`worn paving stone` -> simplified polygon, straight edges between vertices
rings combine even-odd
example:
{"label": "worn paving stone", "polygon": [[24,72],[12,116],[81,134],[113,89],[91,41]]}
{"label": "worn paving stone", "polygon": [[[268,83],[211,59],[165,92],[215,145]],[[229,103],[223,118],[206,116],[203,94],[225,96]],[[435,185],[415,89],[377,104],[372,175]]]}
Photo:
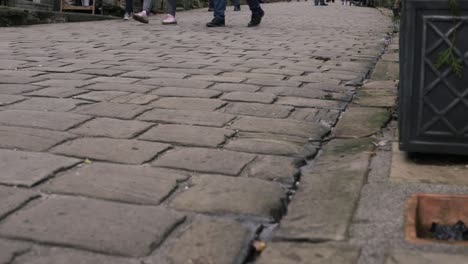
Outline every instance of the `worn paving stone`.
{"label": "worn paving stone", "polygon": [[207,126],[222,127],[235,118],[235,116],[233,115],[221,113],[200,111],[179,110],[169,109],[154,109],[144,113],[137,118],[140,120],[147,121],[182,124]]}
{"label": "worn paving stone", "polygon": [[94,77],[93,75],[78,73],[48,73],[37,77],[39,78],[52,79],[71,80],[86,80],[90,79]]}
{"label": "worn paving stone", "polygon": [[93,163],[88,165],[86,164],[75,169],[64,172],[50,182],[42,186],[42,190],[50,193],[80,195],[88,197],[129,203],[153,205],[159,205],[177,186],[178,181],[185,180],[188,176],[174,173],[169,171],[148,166],[135,166],[100,163]]}
{"label": "worn paving stone", "polygon": [[72,98],[94,101],[98,102],[105,101],[109,101],[114,98],[125,95],[129,94],[128,92],[114,91],[91,91],[91,92],[75,96]]}
{"label": "worn paving stone", "polygon": [[0,78],[0,83],[3,84],[28,84],[44,80],[46,78],[40,77],[17,77],[11,76],[13,77],[9,77],[3,76],[5,77]]}
{"label": "worn paving stone", "polygon": [[129,84],[137,82],[139,79],[132,78],[116,77],[104,77],[100,76],[102,77],[97,77],[90,80],[91,81],[94,83],[114,83],[125,84]]}
{"label": "worn paving stone", "polygon": [[136,70],[138,71],[132,71],[121,75],[122,77],[143,78],[166,78],[183,79],[189,75],[184,73],[170,72],[149,71],[142,71]]}
{"label": "worn paving stone", "polygon": [[139,139],[153,141],[157,141],[192,146],[215,147],[223,143],[227,138],[232,136],[236,131],[220,128],[211,128],[195,126],[179,125],[166,125],[162,124],[152,128],[140,136]]}
{"label": "worn paving stone", "polygon": [[378,132],[385,124],[389,120],[390,116],[390,112],[386,109],[369,107],[350,107],[344,114],[338,123],[336,128],[334,132],[334,136],[338,138],[356,138],[369,136]]}
{"label": "worn paving stone", "polygon": [[76,108],[77,106],[89,104],[89,102],[81,100],[59,98],[61,99],[53,98],[30,98],[30,99],[8,106],[9,109],[15,109],[35,111],[41,111],[64,112],[69,111]]}
{"label": "worn paving stone", "polygon": [[87,86],[83,88],[85,89],[97,91],[119,91],[128,92],[145,93],[155,89],[155,87],[150,85],[134,84],[120,83],[116,83],[98,82],[100,83],[95,83]]}
{"label": "worn paving stone", "polygon": [[81,248],[108,254],[116,254],[126,256],[144,256],[150,253],[154,247],[162,242],[167,234],[179,223],[185,218],[180,214],[156,207],[140,206],[71,197],[51,197],[36,205],[14,213],[0,224],[0,234],[5,237],[18,238]]}
{"label": "worn paving stone", "polygon": [[326,135],[330,131],[326,128],[318,124],[312,124],[307,122],[303,122],[292,120],[283,120],[263,118],[249,117],[242,117],[234,121],[230,128],[243,131],[258,132],[278,134],[288,135],[301,137],[308,138],[316,140],[321,138]]}
{"label": "worn paving stone", "polygon": [[51,152],[64,155],[85,158],[129,164],[141,164],[152,159],[158,154],[168,149],[170,146],[166,144],[135,140],[100,138],[79,138],[72,141],[67,142],[51,149]]}
{"label": "worn paving stone", "polygon": [[256,263],[261,264],[352,264],[356,263],[359,257],[360,249],[354,246],[342,245],[310,244],[312,243],[284,242],[275,242],[267,245],[266,249],[259,258]]}
{"label": "worn paving stone", "polygon": [[221,92],[212,90],[204,89],[185,88],[173,87],[164,87],[156,90],[151,93],[153,94],[164,97],[185,97],[206,98],[212,98],[221,95]]}
{"label": "worn paving stone", "polygon": [[6,105],[11,104],[22,101],[28,98],[26,97],[21,96],[17,95],[14,95],[0,94],[0,106],[2,106]]}
{"label": "worn paving stone", "polygon": [[0,84],[0,94],[4,94],[17,95],[34,91],[38,90],[43,88],[43,87],[35,85],[25,84]]}
{"label": "worn paving stone", "polygon": [[[0,198],[2,202],[0,206],[0,219],[4,217],[8,214],[19,208],[26,203],[32,199],[39,197],[39,194],[33,192],[28,190],[21,189],[10,187],[4,187],[0,186]],[[0,254],[1,252],[1,246],[0,248]],[[0,258],[1,260],[1,253]],[[1,245],[1,239],[0,242]]]}
{"label": "worn paving stone", "polygon": [[229,83],[240,83],[245,80],[245,77],[237,77],[225,76],[205,75],[193,75],[195,76],[191,76],[190,79],[201,80],[216,82]]}
{"label": "worn paving stone", "polygon": [[80,114],[91,115],[95,116],[116,118],[125,119],[131,119],[151,108],[133,104],[120,104],[116,103],[100,102],[101,103],[90,104],[92,105],[82,107],[74,112]]}
{"label": "worn paving stone", "polygon": [[242,84],[222,83],[216,83],[216,84],[210,87],[209,89],[226,92],[256,92],[260,90],[261,88],[260,86],[249,84]]}
{"label": "worn paving stone", "polygon": [[91,84],[92,82],[88,80],[68,80],[54,79],[51,79],[47,80],[34,83],[33,84],[38,86],[49,87],[53,86],[54,87],[59,87],[74,88],[78,88]]}
{"label": "worn paving stone", "polygon": [[284,80],[278,81],[280,80],[259,79],[248,79],[245,83],[249,84],[253,84],[263,86],[276,86],[295,87],[299,87],[301,84],[301,82],[295,81]]}
{"label": "worn paving stone", "polygon": [[[239,223],[233,221],[204,218],[199,218],[193,222],[171,246],[165,258],[170,263],[176,264],[193,263],[224,263],[241,264],[247,255],[249,244],[253,234]],[[160,263],[156,258],[152,262],[150,260],[147,264],[155,264]]]}
{"label": "worn paving stone", "polygon": [[255,158],[255,155],[224,150],[200,148],[180,148],[169,152],[156,160],[152,163],[154,166],[165,167],[188,170],[193,171],[213,173],[219,173],[229,175],[238,175],[245,166]]}
{"label": "worn paving stone", "polygon": [[34,151],[44,151],[64,141],[77,137],[69,133],[61,132],[39,129],[22,127],[0,126],[0,148],[11,149],[27,150]]}
{"label": "worn paving stone", "polygon": [[120,96],[110,100],[110,102],[115,103],[121,103],[132,104],[145,105],[149,103],[158,99],[159,97],[155,95],[148,94],[144,94],[132,93],[131,94]]}
{"label": "worn paving stone", "polygon": [[20,70],[1,70],[0,68],[0,75],[2,76],[21,77],[34,77],[40,75],[45,73],[41,71]]}
{"label": "worn paving stone", "polygon": [[76,134],[87,136],[105,137],[116,138],[131,138],[143,131],[149,128],[153,124],[139,121],[127,120],[123,120],[107,118],[97,118],[87,122],[83,124],[78,127],[71,130],[69,132]]}
{"label": "worn paving stone", "polygon": [[380,60],[375,66],[375,67],[371,76],[373,77],[370,77],[374,80],[398,80],[399,78],[399,63],[395,62]]}
{"label": "worn paving stone", "polygon": [[219,108],[225,104],[225,102],[221,100],[217,99],[195,98],[185,98],[169,97],[165,97],[167,98],[162,98],[150,104],[150,106],[158,108],[176,109],[181,110],[189,110],[208,111],[212,111]]}
{"label": "worn paving stone", "polygon": [[299,173],[299,168],[297,168],[305,162],[302,159],[287,157],[265,155],[263,156],[259,156],[253,163],[249,165],[245,172],[245,176],[249,177],[262,179],[272,181],[278,181],[290,185],[294,183],[295,179]]}
{"label": "worn paving stone", "polygon": [[398,143],[393,143],[392,148],[392,152],[390,178],[391,181],[404,183],[405,182],[438,184],[461,185],[468,185],[468,180],[466,176],[468,172],[468,167],[466,167],[466,162],[457,162],[451,161],[450,157],[441,157],[433,156],[433,157],[421,155],[419,157],[416,155],[411,155],[398,149]]}
{"label": "worn paving stone", "polygon": [[11,263],[12,260],[18,255],[20,255],[28,251],[31,246],[29,244],[21,242],[0,239],[0,263],[5,264]]}
{"label": "worn paving stone", "polygon": [[280,227],[275,236],[282,239],[319,240],[346,240],[347,231],[360,195],[360,191],[366,177],[367,173],[372,145],[370,139],[354,139],[352,140],[333,140],[325,146],[324,154],[318,158],[313,167],[303,168],[300,187],[288,207],[288,214],[282,219]]}
{"label": "worn paving stone", "polygon": [[8,110],[0,111],[0,124],[11,126],[21,126],[41,128],[64,131],[85,121],[91,118],[90,117],[82,115],[67,113],[45,112],[18,110]]}
{"label": "worn paving stone", "polygon": [[54,175],[57,171],[71,167],[80,161],[76,159],[58,156],[45,153],[24,152],[22,151],[8,150],[2,149],[0,152],[0,171],[2,172],[0,175],[0,183],[11,185],[17,185],[30,187]]}
{"label": "worn paving stone", "polygon": [[173,87],[179,87],[194,88],[203,89],[208,87],[214,83],[212,82],[200,80],[188,79],[182,79],[160,78],[152,78],[150,79],[146,79],[138,82],[138,84],[143,84],[152,86]]}
{"label": "worn paving stone", "polygon": [[275,139],[269,138],[235,138],[227,143],[224,147],[225,149],[243,152],[256,153],[263,154],[278,155],[300,157],[310,157],[314,155],[317,151],[317,147],[313,145],[309,144],[304,145],[304,144]]}
{"label": "worn paving stone", "polygon": [[117,70],[111,69],[83,69],[76,73],[95,75],[111,77],[114,76],[124,73],[124,71]]}
{"label": "worn paving stone", "polygon": [[302,87],[300,88],[284,87],[266,87],[261,90],[264,92],[271,93],[280,96],[298,97],[302,98],[321,99],[333,100],[346,101],[350,101],[352,97],[352,93],[348,92],[332,92],[314,88],[315,89],[306,88]]}
{"label": "worn paving stone", "polygon": [[266,93],[259,93],[239,92],[233,92],[225,94],[220,98],[227,101],[233,101],[250,102],[254,102],[268,104],[273,103],[276,99],[277,98],[274,94]]}
{"label": "worn paving stone", "polygon": [[[284,200],[286,197],[285,192],[279,184],[252,178],[217,176],[219,175],[201,175],[192,177],[190,187],[177,195],[172,201],[170,206],[180,210],[193,211],[201,213],[218,214],[239,214],[256,216],[260,217],[278,219],[284,210]],[[262,194],[260,197],[258,193]]]}
{"label": "worn paving stone", "polygon": [[68,263],[91,264],[141,264],[140,260],[122,257],[112,256],[102,254],[92,253],[86,251],[55,247],[41,247],[35,246],[32,250],[22,255],[15,258],[14,264],[59,264]]}
{"label": "worn paving stone", "polygon": [[334,126],[338,119],[342,111],[336,110],[323,109],[305,108],[301,108],[294,111],[289,118],[298,120],[302,120],[310,122],[316,122],[326,126],[330,128]]}
{"label": "worn paving stone", "polygon": [[459,264],[463,264],[467,262],[468,255],[460,254],[449,254],[429,252],[425,251],[407,250],[394,250],[387,258],[384,264],[437,264],[442,263]]}
{"label": "worn paving stone", "polygon": [[291,106],[298,107],[318,108],[327,109],[342,110],[346,107],[346,103],[345,102],[330,100],[324,100],[308,98],[292,97],[280,97],[277,102],[278,104]]}
{"label": "worn paving stone", "polygon": [[294,108],[289,106],[273,105],[269,104],[247,103],[229,103],[224,109],[223,108],[224,112],[233,114],[251,116],[270,118],[284,118],[288,116]]}
{"label": "worn paving stone", "polygon": [[50,88],[45,88],[40,90],[27,93],[23,95],[30,96],[46,97],[61,98],[65,98],[70,97],[89,92],[89,91],[82,89],[69,88],[59,87],[48,87]]}

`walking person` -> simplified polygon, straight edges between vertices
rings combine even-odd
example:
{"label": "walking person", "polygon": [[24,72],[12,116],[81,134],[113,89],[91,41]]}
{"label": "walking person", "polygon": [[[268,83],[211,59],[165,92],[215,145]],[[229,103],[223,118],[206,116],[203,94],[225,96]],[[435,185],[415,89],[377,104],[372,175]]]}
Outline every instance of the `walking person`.
{"label": "walking person", "polygon": [[[144,0],[143,3],[143,9],[140,13],[133,14],[133,18],[138,21],[142,23],[149,23],[149,17],[148,19],[152,6],[152,0]],[[176,0],[168,0],[168,9],[167,14],[163,20],[162,19],[162,24],[167,25],[173,24],[177,24],[177,21],[175,17],[176,11]]]}
{"label": "walking person", "polygon": [[132,17],[133,13],[133,0],[126,0],[125,3],[125,13],[123,19],[125,21],[129,20]]}
{"label": "walking person", "polygon": [[[231,1],[233,2],[234,10],[232,11],[240,11],[240,0],[235,0]],[[209,6],[208,11],[210,12],[214,11],[214,1],[216,0],[209,0]]]}
{"label": "walking person", "polygon": [[[214,0],[214,17],[211,22],[209,22],[205,25],[208,27],[221,27],[225,26],[225,16],[226,4],[226,0]],[[262,19],[265,14],[260,5],[259,0],[247,0],[247,2],[251,11],[251,19],[247,26],[250,27],[258,26],[261,22]],[[240,4],[239,9],[240,11]]]}

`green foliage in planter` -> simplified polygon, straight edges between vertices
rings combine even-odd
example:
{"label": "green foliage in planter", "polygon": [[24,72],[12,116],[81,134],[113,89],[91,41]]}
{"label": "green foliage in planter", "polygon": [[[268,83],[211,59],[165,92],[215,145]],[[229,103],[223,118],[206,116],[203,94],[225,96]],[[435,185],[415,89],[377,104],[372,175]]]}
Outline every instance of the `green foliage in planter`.
{"label": "green foliage in planter", "polygon": [[[457,57],[454,50],[454,46],[456,45],[456,38],[457,34],[456,29],[452,35],[451,45],[445,50],[439,53],[436,60],[435,65],[438,70],[442,69],[444,67],[450,67],[455,74],[461,80],[463,76],[463,68],[462,59]],[[459,3],[459,0],[449,0],[448,2],[451,13],[454,18],[453,23],[456,24],[458,19],[461,15],[461,11]]]}

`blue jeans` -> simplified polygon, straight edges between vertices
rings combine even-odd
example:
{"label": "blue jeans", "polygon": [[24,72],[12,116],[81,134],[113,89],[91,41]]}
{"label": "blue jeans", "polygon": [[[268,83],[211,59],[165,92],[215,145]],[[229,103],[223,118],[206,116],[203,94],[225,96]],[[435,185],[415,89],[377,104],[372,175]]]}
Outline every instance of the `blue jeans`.
{"label": "blue jeans", "polygon": [[[225,19],[226,0],[214,0],[214,17],[216,18]],[[262,15],[263,11],[260,6],[259,0],[247,0],[247,2],[252,13],[252,15]],[[233,3],[236,5],[236,2]]]}
{"label": "blue jeans", "polygon": [[[214,9],[214,1],[216,0],[209,0],[209,7],[210,9]],[[240,6],[240,0],[232,0],[234,6]]]}
{"label": "blue jeans", "polygon": [[126,0],[125,7],[125,12],[128,13],[133,13],[133,0]]}

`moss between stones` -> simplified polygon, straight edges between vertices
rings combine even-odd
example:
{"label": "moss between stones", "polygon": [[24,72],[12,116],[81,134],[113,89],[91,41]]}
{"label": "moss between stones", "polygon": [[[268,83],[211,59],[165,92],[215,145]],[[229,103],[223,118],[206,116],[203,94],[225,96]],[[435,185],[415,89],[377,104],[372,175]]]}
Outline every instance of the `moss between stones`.
{"label": "moss between stones", "polygon": [[375,113],[369,120],[369,124],[374,127],[383,127],[390,119],[390,113],[387,109],[386,111],[380,112]]}
{"label": "moss between stones", "polygon": [[355,154],[360,152],[369,151],[373,148],[373,140],[370,138],[358,138],[360,139],[356,139],[336,140],[332,141],[329,150],[331,154]]}

